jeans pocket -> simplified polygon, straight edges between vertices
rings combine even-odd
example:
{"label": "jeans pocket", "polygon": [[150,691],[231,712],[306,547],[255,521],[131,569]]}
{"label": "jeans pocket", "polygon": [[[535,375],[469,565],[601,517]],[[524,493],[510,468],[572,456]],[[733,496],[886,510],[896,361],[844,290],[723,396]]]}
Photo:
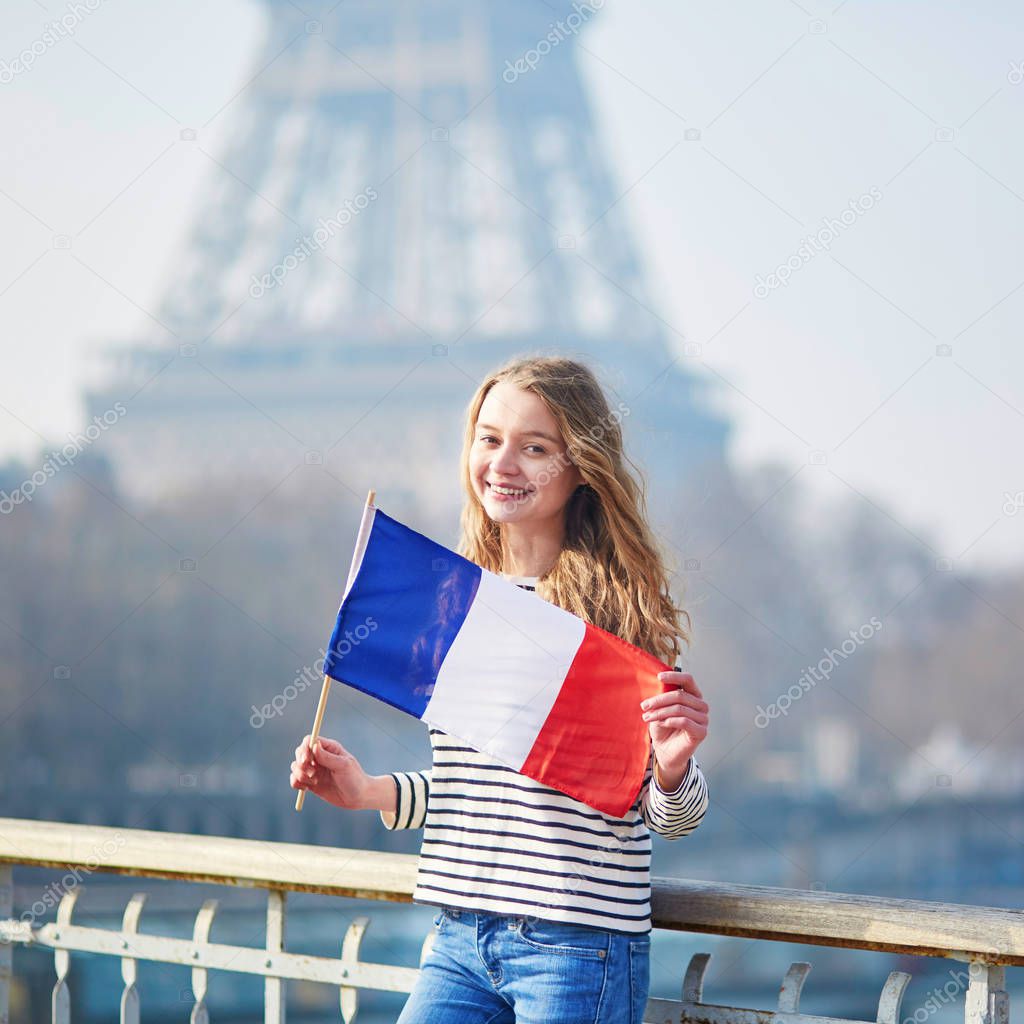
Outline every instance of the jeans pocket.
{"label": "jeans pocket", "polygon": [[629,966],[631,1009],[630,1024],[643,1024],[649,993],[650,969],[650,937],[629,941]]}
{"label": "jeans pocket", "polygon": [[517,930],[520,938],[528,945],[539,951],[554,955],[582,957],[604,961],[608,955],[610,936],[606,931],[560,922],[527,917],[522,920]]}
{"label": "jeans pocket", "polygon": [[433,925],[435,933],[440,933],[444,928],[447,918],[447,914],[445,909],[441,908],[435,916],[433,920]]}

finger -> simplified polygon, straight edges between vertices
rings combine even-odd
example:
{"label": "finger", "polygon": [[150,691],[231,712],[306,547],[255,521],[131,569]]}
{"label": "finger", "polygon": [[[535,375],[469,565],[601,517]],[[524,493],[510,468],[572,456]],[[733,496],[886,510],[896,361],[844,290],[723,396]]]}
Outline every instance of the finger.
{"label": "finger", "polygon": [[663,706],[674,703],[681,703],[705,712],[710,709],[706,701],[680,689],[676,689],[653,696],[642,701],[641,705],[645,709]]}
{"label": "finger", "polygon": [[658,721],[663,723],[674,718],[683,718],[703,726],[708,725],[708,716],[699,712],[677,705],[668,707],[647,713],[644,720],[648,722]]}
{"label": "finger", "polygon": [[702,694],[692,674],[673,671],[667,671],[658,674],[658,678],[663,684],[677,686],[698,697],[702,697]]}
{"label": "finger", "polygon": [[337,767],[347,759],[348,755],[345,753],[335,753],[322,747],[318,744],[316,752],[316,759],[317,763],[326,767]]}
{"label": "finger", "polygon": [[682,708],[676,705],[671,708],[663,708],[658,711],[648,713],[650,717],[643,720],[647,722],[665,722],[672,718],[684,718],[699,725],[708,725],[708,715],[703,715],[688,708]]}
{"label": "finger", "polygon": [[318,746],[321,747],[331,753],[338,754],[348,753],[343,746],[336,740],[326,737],[320,737],[318,740]]}
{"label": "finger", "polygon": [[671,690],[650,699],[651,701],[662,705],[667,703],[678,702],[695,708],[699,710],[708,710],[708,704],[701,698],[681,689]]}
{"label": "finger", "polygon": [[683,732],[692,737],[699,739],[703,739],[706,735],[707,731],[705,727],[684,718],[679,718],[675,719],[669,719],[663,722],[656,723],[659,727],[666,728],[674,732],[677,731]]}

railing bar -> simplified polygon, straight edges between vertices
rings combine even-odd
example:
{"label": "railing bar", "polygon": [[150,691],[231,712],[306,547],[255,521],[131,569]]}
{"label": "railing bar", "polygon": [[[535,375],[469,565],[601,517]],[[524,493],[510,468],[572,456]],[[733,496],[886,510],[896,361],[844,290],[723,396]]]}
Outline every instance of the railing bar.
{"label": "railing bar", "polygon": [[[661,877],[653,877],[652,883],[652,923],[655,928],[788,942],[1024,965],[1024,924],[1017,909],[954,904]],[[60,867],[77,866],[110,873],[282,891],[298,891],[409,904],[415,885],[417,857],[366,850],[153,832],[0,817],[0,862]],[[97,846],[113,849],[97,866],[94,855]]]}
{"label": "railing bar", "polygon": [[[285,939],[286,909],[286,893],[270,889],[267,901],[267,925],[266,934],[267,966],[272,967],[276,954],[283,952]],[[286,1024],[285,980],[268,976],[265,981],[265,1024]]]}
{"label": "railing bar", "polygon": [[[189,940],[141,933],[132,938],[135,960],[191,966],[197,971],[224,970],[236,973],[311,981],[337,986],[350,985],[383,991],[410,992],[418,975],[418,968],[361,962],[355,965],[346,965],[340,959],[283,952],[275,954],[271,968],[266,967],[267,953],[264,948],[213,943],[198,943]],[[67,950],[119,956],[121,937],[119,933],[83,925],[61,927],[58,932],[56,924],[48,924],[32,931],[28,939],[28,928],[14,927],[5,930],[14,941],[29,942],[36,948],[53,948],[66,957]],[[5,931],[4,926],[13,922],[0,922],[0,934]]]}

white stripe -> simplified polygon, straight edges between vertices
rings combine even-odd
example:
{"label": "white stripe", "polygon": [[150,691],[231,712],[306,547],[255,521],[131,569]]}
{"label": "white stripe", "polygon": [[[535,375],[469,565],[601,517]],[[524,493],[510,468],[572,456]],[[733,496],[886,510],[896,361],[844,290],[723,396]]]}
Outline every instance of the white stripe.
{"label": "white stripe", "polygon": [[486,570],[481,570],[481,580],[475,599],[438,672],[433,692],[421,718],[473,747],[518,770],[525,761],[551,709],[585,635],[585,623],[576,616]]}

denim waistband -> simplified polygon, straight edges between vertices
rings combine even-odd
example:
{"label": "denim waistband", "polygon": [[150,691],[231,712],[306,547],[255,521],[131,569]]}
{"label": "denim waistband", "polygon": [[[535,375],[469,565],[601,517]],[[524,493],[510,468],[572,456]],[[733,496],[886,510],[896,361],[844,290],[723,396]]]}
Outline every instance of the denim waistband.
{"label": "denim waistband", "polygon": [[[516,928],[520,923],[539,921],[535,914],[511,914],[476,910],[460,907],[455,907],[441,904],[437,906],[447,917],[457,920],[465,918],[476,919],[483,921],[505,922],[510,929]],[[650,938],[652,932],[636,933],[604,928],[580,922],[567,922],[554,919],[543,919],[544,925],[569,929],[580,928],[596,932],[608,933],[614,936],[636,939],[643,938]]]}

